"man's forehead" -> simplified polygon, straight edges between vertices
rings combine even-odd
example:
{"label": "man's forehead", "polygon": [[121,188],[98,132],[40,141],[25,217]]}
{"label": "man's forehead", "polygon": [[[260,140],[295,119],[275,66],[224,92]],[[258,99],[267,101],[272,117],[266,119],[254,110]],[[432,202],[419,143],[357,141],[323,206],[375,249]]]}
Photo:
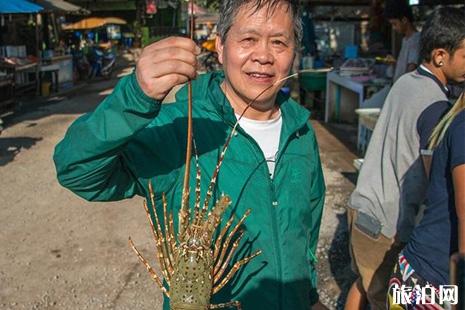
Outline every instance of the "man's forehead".
{"label": "man's forehead", "polygon": [[[237,32],[239,35],[246,34],[256,34],[258,35],[263,34],[256,28],[252,26],[247,26],[245,27],[240,27],[237,31]],[[290,36],[292,32],[291,29],[284,29],[280,28],[282,29],[277,29],[273,31],[273,29],[271,29],[271,35],[274,36],[279,36],[288,37]]]}
{"label": "man's forehead", "polygon": [[264,12],[266,17],[270,17],[278,11],[283,10],[287,13],[291,11],[288,3],[284,1],[262,1],[259,3],[255,1],[250,1],[245,3],[240,7],[236,13],[236,17],[243,16],[248,18]]}

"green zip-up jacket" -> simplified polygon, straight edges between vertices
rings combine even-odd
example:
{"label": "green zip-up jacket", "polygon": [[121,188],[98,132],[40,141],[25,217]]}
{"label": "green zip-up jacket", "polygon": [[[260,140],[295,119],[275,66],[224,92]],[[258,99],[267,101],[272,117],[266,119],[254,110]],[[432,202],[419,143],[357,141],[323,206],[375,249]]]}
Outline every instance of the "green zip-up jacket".
{"label": "green zip-up jacket", "polygon": [[[233,212],[239,219],[250,207],[251,213],[244,223],[244,236],[233,258],[234,262],[259,250],[263,252],[239,270],[233,279],[213,298],[212,303],[239,300],[244,309],[307,309],[318,300],[316,285],[315,255],[324,200],[325,188],[315,134],[309,122],[309,112],[287,97],[280,93],[277,98],[283,120],[277,160],[273,179],[270,178],[266,160],[257,143],[240,128],[233,137],[219,173],[215,195],[225,193],[231,197],[232,204],[227,211],[221,227]],[[187,125],[187,87],[180,90],[176,97],[176,103],[165,105],[145,95],[138,84],[135,75],[131,74],[120,81],[113,92],[92,112],[82,116],[71,125],[64,138],[56,147],[54,157],[59,183],[88,201],[108,201],[129,198],[135,195],[147,196],[149,179],[152,183],[156,196],[157,207],[161,205],[161,193],[165,192],[169,206],[176,214],[180,207],[185,160]],[[234,112],[220,87],[225,75],[220,72],[200,75],[193,83],[193,128],[202,176],[201,187],[204,195],[224,143],[236,120]],[[195,160],[192,158],[191,187],[195,185]],[[156,208],[158,215],[162,215],[161,208]]]}

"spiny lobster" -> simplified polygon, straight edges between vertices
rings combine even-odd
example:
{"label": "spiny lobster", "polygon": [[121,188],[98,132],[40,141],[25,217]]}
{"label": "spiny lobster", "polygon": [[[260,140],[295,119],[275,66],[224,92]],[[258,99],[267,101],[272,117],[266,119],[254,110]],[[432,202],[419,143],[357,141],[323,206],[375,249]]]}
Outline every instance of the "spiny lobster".
{"label": "spiny lobster", "polygon": [[[228,234],[234,220],[234,215],[230,218],[219,234],[212,248],[211,246],[213,235],[221,221],[223,213],[232,202],[227,195],[222,195],[207,215],[208,204],[207,199],[200,209],[200,195],[199,186],[200,174],[197,173],[196,201],[192,218],[188,208],[183,207],[179,214],[180,218],[178,233],[176,238],[174,231],[173,214],[167,210],[167,202],[164,194],[162,195],[164,230],[161,226],[156,212],[154,212],[155,218],[155,225],[150,216],[146,201],[144,207],[152,229],[158,255],[158,259],[164,279],[169,287],[169,291],[164,287],[159,277],[129,239],[131,246],[165,295],[170,298],[170,308],[175,310],[182,309],[215,309],[230,306],[235,306],[240,309],[240,303],[236,301],[214,305],[210,305],[210,297],[226,285],[241,266],[260,254],[260,250],[248,257],[238,261],[226,272],[232,257],[242,237],[240,227],[250,213],[249,209]],[[149,183],[149,192],[151,205],[155,206],[154,195],[151,183]],[[231,246],[230,244],[235,235],[239,234]]]}
{"label": "spiny lobster", "polygon": [[[160,278],[135,246],[130,237],[130,245],[162,291],[170,300],[170,309],[175,310],[187,309],[193,310],[215,309],[229,307],[241,308],[240,301],[232,301],[216,305],[210,304],[211,296],[216,293],[226,285],[238,270],[242,266],[261,253],[260,251],[238,261],[229,269],[231,259],[243,236],[240,227],[250,213],[250,208],[227,234],[234,221],[234,214],[230,217],[213,244],[213,237],[223,217],[224,213],[231,203],[230,197],[223,194],[209,211],[209,205],[219,170],[236,125],[227,139],[210,182],[202,208],[200,208],[200,173],[197,154],[196,159],[197,168],[194,213],[192,217],[189,205],[189,178],[193,136],[192,131],[192,87],[190,81],[188,85],[188,125],[185,169],[181,208],[179,214],[179,222],[177,236],[175,232],[172,210],[168,211],[166,197],[162,193],[163,217],[164,228],[161,227],[155,208],[155,197],[152,184],[148,185],[150,201],[153,211],[155,223],[152,221],[146,200],[144,207],[150,223],[157,250],[158,260],[163,277],[169,289],[164,286]],[[191,39],[193,38],[194,18],[191,17]],[[193,1],[190,0],[191,12],[193,12]]]}
{"label": "spiny lobster", "polygon": [[[192,129],[192,86],[190,80],[188,84],[188,125],[185,169],[181,207],[178,216],[179,221],[177,234],[175,234],[173,215],[172,210],[168,211],[168,205],[164,192],[162,196],[163,220],[163,229],[155,209],[155,197],[152,185],[149,181],[148,189],[155,222],[153,221],[146,200],[144,206],[151,228],[156,245],[158,260],[163,277],[169,289],[164,286],[161,279],[138,250],[129,237],[130,245],[162,291],[170,300],[170,309],[175,310],[201,310],[234,307],[241,309],[240,301],[232,301],[220,304],[210,304],[211,297],[225,286],[241,267],[260,254],[260,250],[245,258],[238,261],[229,267],[232,258],[243,236],[240,228],[250,213],[250,208],[231,229],[235,218],[234,213],[219,233],[216,240],[212,240],[225,212],[231,203],[230,197],[222,194],[213,207],[209,211],[209,203],[212,198],[217,177],[227,149],[238,125],[239,121],[251,105],[264,93],[276,85],[299,74],[295,73],[279,80],[259,93],[247,106],[242,112],[227,138],[212,176],[202,207],[200,207],[200,170],[196,151],[196,163],[197,169],[195,195],[195,203],[192,215],[189,206],[189,179],[193,140]],[[192,40],[195,27],[193,16],[190,24]],[[190,0],[191,11],[193,12],[193,0]],[[302,70],[302,72],[315,70]]]}

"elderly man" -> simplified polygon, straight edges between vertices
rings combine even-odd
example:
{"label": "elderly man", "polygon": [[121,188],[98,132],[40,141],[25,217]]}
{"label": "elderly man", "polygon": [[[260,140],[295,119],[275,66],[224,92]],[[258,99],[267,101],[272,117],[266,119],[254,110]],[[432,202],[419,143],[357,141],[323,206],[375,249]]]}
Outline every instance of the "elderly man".
{"label": "elderly man", "polygon": [[[289,73],[301,34],[301,28],[296,1],[274,0],[267,1],[225,0],[222,5],[218,31],[217,49],[224,71],[196,76],[196,57],[198,50],[193,41],[186,38],[174,37],[156,42],[144,49],[134,73],[122,79],[111,94],[94,111],[76,120],[56,148],[54,158],[60,183],[85,199],[93,201],[119,200],[137,195],[148,196],[148,181],[152,182],[157,199],[165,192],[170,209],[177,211],[181,203],[186,134],[187,90],[182,88],[176,95],[176,103],[162,106],[161,101],[174,86],[192,79],[194,132],[201,171],[203,176],[210,176],[214,170],[223,145],[234,124],[249,102],[268,87],[273,86],[261,95],[241,119],[238,134],[233,137],[219,173],[215,194],[225,193],[231,197],[233,205],[228,209],[240,218],[249,207],[253,210],[244,224],[244,237],[239,247],[244,250],[234,260],[260,249],[263,253],[243,267],[226,287],[213,297],[212,304],[236,300],[241,302],[243,309],[305,309],[323,307],[318,301],[316,286],[315,254],[324,200],[325,188],[315,134],[309,122],[309,112],[278,91],[283,84],[278,82]],[[209,180],[203,177],[201,186],[204,194]],[[195,171],[191,171],[191,179],[195,178]]]}

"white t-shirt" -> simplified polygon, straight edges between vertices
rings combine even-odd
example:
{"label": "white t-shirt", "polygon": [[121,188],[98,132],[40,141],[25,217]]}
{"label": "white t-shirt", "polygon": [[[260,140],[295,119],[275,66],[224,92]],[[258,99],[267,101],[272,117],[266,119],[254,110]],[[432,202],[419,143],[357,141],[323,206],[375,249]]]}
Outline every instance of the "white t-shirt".
{"label": "white t-shirt", "polygon": [[393,83],[401,76],[406,73],[408,65],[412,63],[417,64],[419,63],[419,59],[420,33],[415,31],[409,38],[404,37],[401,45],[401,49],[397,58],[394,77],[393,78]]}
{"label": "white t-shirt", "polygon": [[[262,121],[249,119],[243,117],[239,120],[239,124],[243,130],[255,140],[261,149],[267,162],[268,168],[270,173],[270,177],[273,178],[274,171],[277,153],[278,151],[280,137],[282,125],[282,119],[281,114],[277,118],[269,120]],[[239,118],[239,115],[236,114],[236,117]]]}

